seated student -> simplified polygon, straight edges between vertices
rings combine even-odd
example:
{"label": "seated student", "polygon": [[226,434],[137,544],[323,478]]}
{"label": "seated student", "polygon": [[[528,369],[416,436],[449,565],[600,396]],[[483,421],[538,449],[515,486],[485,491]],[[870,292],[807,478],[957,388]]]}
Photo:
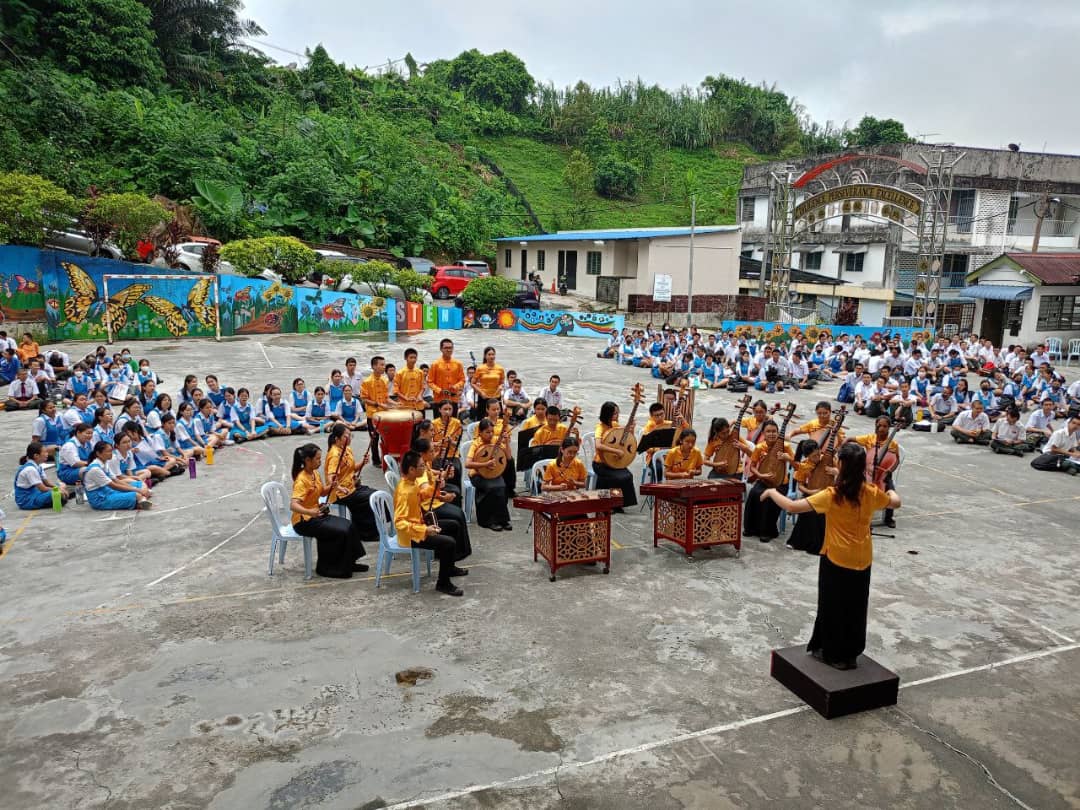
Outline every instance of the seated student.
{"label": "seated student", "polygon": [[[819,554],[824,541],[825,517],[809,511],[798,515],[786,545],[790,548],[805,551],[810,554]],[[809,484],[809,480],[814,471],[822,461],[822,448],[814,439],[807,439],[800,442],[796,449],[796,465],[792,476],[796,484],[798,494],[796,500],[816,494],[822,488],[814,488]],[[837,469],[830,466],[827,470],[834,477]]]}
{"label": "seated student", "polygon": [[740,346],[740,353],[738,357],[733,363],[733,382],[729,382],[729,390],[746,390],[750,387],[755,385],[757,373],[757,369],[748,350],[744,346]]}
{"label": "seated student", "polygon": [[768,405],[762,400],[758,400],[751,405],[751,414],[743,418],[734,428],[737,434],[742,428],[746,430],[746,441],[755,446],[761,439],[764,426],[766,422],[770,421]]}
{"label": "seated student", "polygon": [[[673,422],[669,420],[665,419],[665,405],[657,402],[649,406],[649,417],[644,426],[642,432],[642,438],[656,430],[673,427]],[[645,451],[644,460],[645,465],[650,465],[655,454],[661,448],[655,447],[650,447]]]}
{"label": "seated student", "polygon": [[[829,401],[818,401],[815,407],[815,419],[809,421],[800,425],[788,433],[788,437],[793,439],[798,436],[805,435],[819,444],[823,444],[832,424],[833,413]],[[842,443],[842,430],[840,440]]]}
{"label": "seated student", "polygon": [[51,459],[59,448],[68,437],[69,432],[61,417],[57,413],[56,404],[50,400],[44,400],[38,410],[39,415],[35,418],[32,428],[32,440],[43,444],[47,457]]}
{"label": "seated student", "polygon": [[360,400],[354,397],[354,392],[351,385],[345,384],[342,390],[342,397],[332,412],[335,417],[348,428],[354,430],[362,430],[368,428],[364,409]]}
{"label": "seated student", "polygon": [[543,492],[565,491],[585,488],[587,479],[587,471],[583,462],[578,457],[580,442],[576,436],[566,436],[561,442],[558,456],[543,469],[543,481],[541,487]]}
{"label": "seated student", "polygon": [[130,436],[136,461],[139,468],[148,470],[155,481],[161,481],[171,476],[183,474],[186,464],[181,460],[167,453],[164,449],[164,441],[155,436],[149,435],[139,423],[134,421],[128,421],[123,428],[123,432]]}
{"label": "seated student", "polygon": [[178,402],[191,402],[194,404],[195,398],[194,391],[198,385],[197,375],[189,374],[185,376],[182,387],[178,394]]}
{"label": "seated student", "polygon": [[439,560],[439,568],[436,591],[453,596],[462,596],[464,592],[453,583],[451,577],[467,575],[468,571],[457,567],[456,560],[459,550],[457,544],[453,538],[441,533],[434,525],[428,525],[424,522],[418,479],[426,467],[419,453],[410,450],[402,457],[401,468],[402,477],[394,493],[394,521],[399,545],[406,547],[413,545],[432,551]]}
{"label": "seated student", "polygon": [[111,408],[103,408],[94,412],[92,422],[94,429],[93,442],[102,441],[111,444],[115,444],[115,435],[114,416]]}
{"label": "seated student", "polygon": [[1054,377],[1049,384],[1044,390],[1039,398],[1040,403],[1047,400],[1053,402],[1055,414],[1058,418],[1065,418],[1068,414],[1068,397],[1065,389],[1063,388],[1061,379]]}
{"label": "seated student", "polygon": [[326,390],[321,386],[316,386],[306,410],[305,422],[310,428],[314,428],[314,432],[328,431],[332,425],[339,421],[339,418],[331,409]]}
{"label": "seated student", "polygon": [[109,470],[109,462],[113,459],[114,451],[113,445],[99,441],[93,448],[92,459],[83,475],[83,483],[89,505],[93,509],[102,511],[145,509],[151,506],[151,491],[137,482],[128,481],[114,476]]}
{"label": "seated student", "polygon": [[171,413],[166,413],[161,419],[161,427],[151,432],[163,446],[167,454],[182,461],[186,468],[188,459],[195,456],[195,448],[185,448],[181,446],[180,439],[178,434],[176,417]]}
{"label": "seated student", "polygon": [[66,504],[69,498],[67,489],[61,484],[54,484],[48,480],[42,467],[48,456],[45,446],[41,442],[33,441],[27,447],[26,453],[19,461],[19,466],[14,479],[14,498],[17,506],[23,510],[34,510],[50,508],[52,504],[53,487],[59,487],[61,505]]}
{"label": "seated student", "polygon": [[173,409],[173,403],[170,395],[166,393],[160,393],[156,398],[153,406],[150,410],[146,412],[146,428],[153,430],[160,428],[162,419],[165,414],[171,414]]}
{"label": "seated student", "polygon": [[954,395],[959,411],[970,410],[973,397],[968,385],[966,377],[961,377],[957,382],[954,391]]}
{"label": "seated student", "polygon": [[[619,488],[623,495],[623,506],[613,511],[618,512],[635,505],[637,500],[633,476],[628,469],[612,467],[608,462],[619,457],[621,453],[620,449],[607,446],[603,440],[610,430],[622,427],[618,424],[619,410],[616,403],[609,401],[602,403],[599,415],[599,421],[594,430],[595,448],[592,463],[593,470],[596,475],[596,489]],[[633,435],[635,425],[631,421],[624,429]]]}
{"label": "seated student", "polygon": [[1035,469],[1042,471],[1062,471],[1074,476],[1080,473],[1080,416],[1069,418],[1065,426],[1053,432],[1043,448],[1042,453],[1031,461],[1031,466]]}
{"label": "seated student", "polygon": [[546,417],[548,409],[546,401],[542,397],[538,397],[533,400],[533,412],[520,424],[520,430],[523,432],[536,429],[546,424]]}
{"label": "seated student", "polygon": [[268,392],[267,400],[264,409],[266,424],[269,433],[276,436],[291,435],[306,435],[317,431],[306,425],[302,419],[294,415],[288,402],[283,399],[281,389],[276,386],[271,386]]}
{"label": "seated student", "polygon": [[460,489],[462,485],[462,470],[459,449],[463,434],[463,424],[453,415],[456,409],[453,401],[445,400],[436,405],[437,418],[432,422],[432,437],[435,453],[435,465],[438,470],[445,453],[447,465],[452,468],[446,479],[450,484]]}
{"label": "seated student", "polygon": [[964,411],[957,415],[952,425],[951,434],[957,443],[987,445],[991,439],[991,424],[983,409],[982,402],[976,399],[971,405],[971,409]]}
{"label": "seated student", "polygon": [[9,384],[16,376],[17,371],[24,366],[13,348],[4,348],[0,357],[0,385]]}
{"label": "seated student", "polygon": [[70,404],[80,394],[90,396],[97,386],[95,381],[87,372],[84,363],[78,363],[74,366],[72,374],[65,383],[62,396],[64,404]]}
{"label": "seated student", "polygon": [[1080,377],[1069,386],[1066,392],[1069,415],[1075,415],[1080,412]]}
{"label": "seated student", "polygon": [[877,387],[874,382],[872,377],[869,372],[864,372],[858,381],[854,384],[853,389],[852,400],[854,404],[853,409],[856,414],[865,415]]}
{"label": "seated student", "polygon": [[465,467],[469,474],[476,492],[476,501],[475,506],[478,525],[497,531],[510,530],[512,526],[507,505],[508,496],[504,477],[486,478],[478,473],[482,469],[496,467],[496,459],[483,457],[492,451],[496,442],[495,426],[491,419],[485,417],[479,422],[476,434],[465,462]]}
{"label": "seated student", "polygon": [[246,388],[240,388],[237,392],[235,403],[231,405],[227,418],[232,425],[229,436],[237,443],[263,438],[267,433],[267,426],[256,421],[253,406],[249,403],[250,391]]}
{"label": "seated student", "polygon": [[973,402],[978,401],[982,403],[984,412],[991,422],[995,422],[1001,414],[1001,408],[997,397],[992,389],[992,385],[990,379],[983,379],[980,383],[979,390],[974,393],[973,398]]}
{"label": "seated student", "polygon": [[726,388],[728,384],[728,380],[723,363],[717,362],[713,354],[707,354],[703,365],[700,371],[700,377],[703,386],[712,389]]}
{"label": "seated student", "polygon": [[200,435],[196,423],[195,410],[191,402],[183,402],[178,406],[176,421],[176,443],[180,450],[187,452],[199,460],[205,456],[205,442]]}
{"label": "seated student", "polygon": [[327,484],[332,486],[327,501],[331,503],[339,503],[345,505],[355,526],[363,539],[377,541],[377,528],[370,506],[370,497],[374,490],[360,482],[361,468],[358,464],[351,447],[353,433],[341,422],[330,427],[327,438],[327,450],[324,468],[324,477]]}
{"label": "seated student", "polygon": [[568,427],[560,422],[560,410],[553,408],[545,409],[545,423],[535,431],[531,439],[530,446],[535,448],[544,446],[561,448],[564,440],[568,434]]}
{"label": "seated student", "polygon": [[810,368],[801,351],[794,351],[788,363],[791,383],[794,388],[801,389],[808,389],[812,388],[816,385],[816,381],[811,378]]}
{"label": "seated student", "polygon": [[993,452],[1001,454],[1010,454],[1022,457],[1024,453],[1030,450],[1023,427],[1020,423],[1020,413],[1017,407],[1012,405],[1005,413],[1005,418],[997,421],[994,425],[989,446]]}
{"label": "seated student", "polygon": [[84,423],[92,423],[96,412],[90,405],[86,394],[78,394],[70,405],[60,416],[69,435],[76,425]]}
{"label": "seated student", "polygon": [[329,507],[320,501],[332,491],[332,485],[323,483],[318,472],[321,460],[321,451],[315,444],[303,444],[294,450],[291,470],[293,485],[290,503],[293,529],[298,535],[316,538],[317,558],[315,573],[323,577],[348,579],[355,573],[367,571],[369,566],[355,562],[366,553],[358,529],[347,519],[329,515]]}
{"label": "seated student", "polygon": [[940,393],[933,395],[930,404],[930,419],[936,427],[937,432],[942,432],[945,428],[953,423],[959,413],[959,409],[950,386],[945,386]]}
{"label": "seated student", "polygon": [[116,418],[114,426],[115,431],[123,430],[130,421],[139,424],[145,423],[145,418],[143,414],[143,410],[138,400],[134,397],[129,397],[121,407],[120,415]]}
{"label": "seated student", "polygon": [[146,358],[141,358],[138,362],[138,369],[136,373],[136,381],[140,386],[148,380],[152,380],[156,385],[164,381],[151,369],[150,361]]}
{"label": "seated student", "polygon": [[215,408],[218,408],[225,400],[224,390],[221,386],[217,376],[213,374],[207,374],[204,379],[206,386],[206,390],[202,397],[193,398],[192,404],[198,409],[198,403],[205,399],[209,399]]}
{"label": "seated student", "polygon": [[749,478],[754,481],[748,495],[744,510],[743,536],[758,536],[761,542],[769,542],[778,536],[777,522],[779,518],[780,509],[770,501],[762,501],[761,496],[764,491],[774,487],[786,490],[788,479],[786,464],[780,472],[768,473],[761,470],[761,463],[776,450],[780,462],[791,463],[794,459],[792,448],[787,442],[781,442],[777,424],[769,418],[764,424],[762,431],[762,441],[757,444],[749,460],[747,469]]}
{"label": "seated student", "polygon": [[549,386],[540,394],[548,408],[555,408],[561,412],[562,408],[562,392],[557,389],[561,381],[560,376],[556,374],[549,377]]}
{"label": "seated student", "polygon": [[329,400],[331,411],[336,410],[337,404],[344,398],[344,387],[345,383],[342,373],[339,369],[333,369],[330,376],[330,382],[326,388]]}
{"label": "seated student", "polygon": [[144,484],[151,476],[150,470],[140,465],[134,453],[134,444],[132,435],[126,431],[121,431],[116,437],[113,457],[107,465],[110,473],[114,478],[134,484]]}
{"label": "seated student", "polygon": [[431,467],[435,456],[431,440],[424,438],[417,438],[410,447],[413,452],[419,453],[424,462],[424,471],[415,479],[419,489],[420,503],[423,511],[433,513],[438,522],[440,534],[454,538],[456,549],[455,562],[459,562],[471,555],[471,543],[464,511],[453,502],[461,495],[457,489],[445,486],[446,478]]}
{"label": "seated student", "polygon": [[876,418],[886,413],[889,403],[894,395],[894,391],[888,387],[886,377],[882,375],[876,378],[863,414],[869,418]]}
{"label": "seated student", "polygon": [[[718,417],[711,421],[707,444],[703,456],[703,465],[710,468],[707,478],[714,479],[741,479],[743,456],[750,457],[755,445],[740,438],[738,429],[732,426],[726,418]],[[725,449],[732,445],[737,451],[734,462],[731,459],[731,454]]]}
{"label": "seated student", "polygon": [[42,400],[39,395],[37,384],[30,380],[28,370],[24,367],[20,367],[16,372],[15,379],[9,384],[8,396],[4,403],[4,409],[10,411],[36,409],[40,407]]}
{"label": "seated student", "polygon": [[512,424],[507,423],[504,430],[504,416],[499,398],[492,398],[487,401],[485,415],[492,422],[495,438],[499,439],[502,435],[508,457],[506,467],[502,477],[506,488],[507,499],[515,497],[517,470],[515,457],[511,451]]}
{"label": "seated student", "polygon": [[57,477],[62,483],[72,486],[79,484],[86,466],[90,463],[93,449],[93,425],[81,423],[74,428],[72,437],[65,441],[59,450],[57,458]]}
{"label": "seated student", "polygon": [[664,478],[673,480],[694,478],[701,474],[703,459],[701,452],[695,447],[697,435],[693,429],[684,429],[680,435],[678,445],[668,451],[664,458]]}
{"label": "seated student", "polygon": [[904,426],[911,425],[914,421],[915,409],[918,404],[918,399],[912,390],[909,382],[905,381],[900,383],[898,392],[891,398],[889,406],[889,415],[893,422]]}
{"label": "seated student", "polygon": [[28,333],[24,333],[17,349],[18,355],[21,361],[25,364],[29,363],[32,359],[37,357],[41,354],[40,347],[33,338],[32,334]]}
{"label": "seated student", "polygon": [[204,398],[199,403],[199,410],[194,420],[194,427],[198,442],[205,447],[216,448],[233,444],[232,440],[228,438],[230,425],[224,420],[218,418],[213,402],[208,398]]}
{"label": "seated student", "polygon": [[518,378],[511,383],[510,389],[503,394],[503,404],[512,425],[516,425],[525,420],[528,413],[529,400],[522,388],[522,380]]}
{"label": "seated student", "polygon": [[110,369],[104,387],[109,403],[113,405],[121,405],[131,393],[132,383],[132,375],[128,366],[120,363],[114,363]]}
{"label": "seated student", "polygon": [[149,413],[154,409],[159,393],[156,388],[156,383],[152,380],[147,380],[141,384],[137,396],[139,402],[142,407],[144,412]]}

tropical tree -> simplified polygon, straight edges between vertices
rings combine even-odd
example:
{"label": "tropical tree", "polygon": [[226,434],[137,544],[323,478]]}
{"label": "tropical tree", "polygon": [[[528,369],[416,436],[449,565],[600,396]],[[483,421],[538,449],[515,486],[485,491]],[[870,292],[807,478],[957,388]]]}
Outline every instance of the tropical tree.
{"label": "tropical tree", "polygon": [[858,125],[848,135],[848,144],[852,146],[873,146],[883,144],[900,143],[911,143],[913,139],[908,135],[904,126],[901,122],[895,119],[878,119],[867,115],[862,118]]}
{"label": "tropical tree", "polygon": [[70,218],[78,211],[78,205],[74,197],[53,183],[38,176],[15,173],[0,174],[0,244],[10,243],[39,246],[44,244],[47,230],[58,230],[70,225]]}
{"label": "tropical tree", "polygon": [[160,204],[137,193],[100,194],[93,190],[81,216],[81,223],[91,235],[98,251],[106,241],[113,241],[126,257],[134,256],[138,242],[150,239],[173,219],[173,214]]}

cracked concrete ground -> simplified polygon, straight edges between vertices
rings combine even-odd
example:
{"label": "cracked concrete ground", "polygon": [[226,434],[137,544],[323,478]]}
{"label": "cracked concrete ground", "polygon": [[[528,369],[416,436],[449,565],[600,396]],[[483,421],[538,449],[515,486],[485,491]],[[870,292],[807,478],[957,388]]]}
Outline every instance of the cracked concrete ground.
{"label": "cracked concrete ground", "polygon": [[[27,515],[3,498],[11,544],[0,562],[0,672],[6,695],[0,709],[0,792],[5,810],[48,807],[169,808],[643,808],[850,807],[931,808],[1080,807],[1080,634],[1077,527],[1080,481],[927,434],[908,434],[896,539],[877,538],[867,652],[902,676],[899,707],[826,722],[768,676],[769,649],[806,640],[816,600],[816,566],[808,555],[751,539],[737,558],[726,548],[685,558],[674,546],[653,549],[647,511],[615,516],[613,572],[563,570],[555,584],[532,558],[525,514],[516,514],[512,535],[475,529],[464,599],[439,597],[428,579],[414,596],[401,562],[377,592],[366,574],[349,581],[305,580],[299,548],[267,578],[268,528],[257,494],[262,481],[285,478],[295,437],[224,450],[215,466],[161,485],[152,513],[111,515],[79,507]],[[441,332],[430,332],[397,341],[305,336],[136,345],[175,391],[185,373],[216,371],[227,384],[255,387],[304,375],[311,387],[349,355],[399,357],[407,344],[433,359]],[[490,342],[533,392],[558,370],[569,402],[582,404],[592,423],[601,401],[627,402],[629,386],[645,374],[594,358],[598,342],[511,334],[453,333],[462,357]],[[30,416],[0,413],[0,478],[9,482],[29,435]],[[710,393],[699,397],[696,422],[734,414],[735,395]],[[435,677],[399,687],[393,674],[409,667],[430,667]],[[805,415],[836,387],[791,395]],[[870,422],[854,417],[852,429],[865,433]]]}

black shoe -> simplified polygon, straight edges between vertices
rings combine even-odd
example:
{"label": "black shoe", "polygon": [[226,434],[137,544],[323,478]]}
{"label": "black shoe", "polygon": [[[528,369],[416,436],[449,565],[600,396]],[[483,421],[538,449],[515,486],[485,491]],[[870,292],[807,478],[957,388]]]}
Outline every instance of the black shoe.
{"label": "black shoe", "polygon": [[511,522],[506,523],[502,525],[502,530],[505,531],[512,531],[513,528]]}
{"label": "black shoe", "polygon": [[343,579],[347,579],[352,577],[352,571],[320,571],[316,568],[315,572],[318,576],[326,578]]}
{"label": "black shoe", "polygon": [[771,542],[772,540],[777,538],[780,535],[774,535],[772,536],[760,536],[759,538],[760,542],[765,543]]}
{"label": "black shoe", "polygon": [[451,577],[463,576],[467,576],[470,570],[454,566],[449,573]]}
{"label": "black shoe", "polygon": [[441,593],[451,596],[459,597],[463,596],[463,590],[459,588],[451,582],[436,583],[436,590]]}
{"label": "black shoe", "polygon": [[365,572],[369,571],[369,567],[367,564],[357,563],[353,563],[353,572]]}
{"label": "black shoe", "polygon": [[499,525],[493,525],[489,527],[488,528],[492,531],[496,532],[500,532],[503,530],[503,526]]}
{"label": "black shoe", "polygon": [[612,510],[614,514],[623,514],[625,513],[623,508],[621,507],[617,507]]}
{"label": "black shoe", "polygon": [[883,525],[889,528],[896,528],[896,522],[894,518],[889,518],[883,521]]}

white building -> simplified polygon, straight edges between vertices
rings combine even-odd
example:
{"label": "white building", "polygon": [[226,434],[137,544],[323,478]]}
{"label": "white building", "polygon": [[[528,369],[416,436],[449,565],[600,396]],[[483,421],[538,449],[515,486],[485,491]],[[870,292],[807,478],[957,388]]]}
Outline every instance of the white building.
{"label": "white building", "polygon": [[[1031,251],[1038,215],[1043,214],[1039,253],[1076,251],[1080,233],[1080,157],[961,147],[952,147],[964,155],[954,170],[954,186],[948,223],[939,323],[977,331],[982,310],[964,292],[967,276],[1003,252]],[[848,297],[860,300],[860,321],[867,325],[900,322],[911,314],[917,248],[914,237],[898,227],[855,215],[829,220],[798,236],[793,266],[835,279],[836,292],[792,284],[806,306],[816,305],[826,318],[837,298]],[[778,162],[746,166],[739,196],[739,219],[744,228],[743,255],[762,258],[768,215],[768,179],[771,172],[784,173],[790,165],[796,178],[816,166],[835,160],[826,179],[831,186],[844,182],[867,182],[899,187],[919,183],[920,152],[928,152],[929,146],[910,143],[860,150],[861,158],[845,162],[840,155],[817,156],[792,163]],[[797,203],[822,189],[803,189],[797,196]]]}
{"label": "white building", "polygon": [[[673,299],[689,293],[690,230],[686,227],[576,231],[564,231],[548,234],[505,237],[496,240],[498,247],[497,274],[524,280],[532,272],[540,273],[545,290],[564,276],[568,291],[628,310],[632,296],[652,296],[656,275],[671,276]],[[741,233],[739,226],[703,226],[695,229],[693,291],[696,311],[706,305],[708,296],[737,295]]]}

